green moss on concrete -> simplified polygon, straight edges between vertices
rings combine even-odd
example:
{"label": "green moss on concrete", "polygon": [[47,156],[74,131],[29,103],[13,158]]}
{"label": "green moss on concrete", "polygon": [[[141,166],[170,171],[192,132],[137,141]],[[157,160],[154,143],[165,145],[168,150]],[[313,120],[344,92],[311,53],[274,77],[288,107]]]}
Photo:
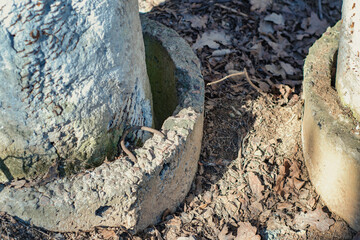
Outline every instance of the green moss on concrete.
{"label": "green moss on concrete", "polygon": [[[0,182],[5,182],[9,180],[21,178],[33,178],[46,174],[50,166],[57,161],[61,163],[62,175],[68,176],[79,172],[84,169],[97,167],[102,164],[105,159],[112,160],[118,153],[118,144],[123,130],[118,129],[107,132],[104,128],[104,133],[100,134],[96,134],[71,151],[66,150],[63,146],[55,146],[45,154],[41,155],[35,156],[28,152],[23,157],[11,158],[4,160],[0,160]],[[153,100],[154,122],[155,128],[160,129],[165,119],[172,115],[178,104],[178,99],[176,87],[177,83],[175,76],[175,72],[176,68],[171,58],[166,50],[157,39],[145,34],[144,39],[146,54],[146,64],[152,92]],[[83,120],[79,123],[72,123],[73,127],[78,124],[84,125],[90,125],[94,124],[93,119]],[[73,111],[76,107],[71,105],[64,105],[64,114]],[[67,142],[66,138],[70,138],[70,136],[65,136],[62,141]],[[19,156],[20,154],[14,152],[13,156]]]}
{"label": "green moss on concrete", "polygon": [[150,82],[153,97],[154,119],[155,124],[155,128],[160,129],[162,124],[167,117],[171,116],[177,105],[178,101],[176,87],[175,70],[175,66],[173,62],[168,53],[158,40],[144,33],[144,40],[146,56],[146,60],[147,70]]}

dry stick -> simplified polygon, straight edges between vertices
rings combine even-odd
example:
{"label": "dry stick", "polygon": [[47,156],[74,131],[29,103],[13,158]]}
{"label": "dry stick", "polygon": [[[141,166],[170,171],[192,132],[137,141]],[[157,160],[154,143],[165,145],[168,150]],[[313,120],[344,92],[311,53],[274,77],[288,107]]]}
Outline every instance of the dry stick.
{"label": "dry stick", "polygon": [[244,17],[248,18],[250,17],[246,14],[238,10],[233,9],[231,8],[218,3],[217,3],[214,5],[229,11],[233,13]]}
{"label": "dry stick", "polygon": [[231,74],[219,80],[213,82],[207,83],[207,86],[215,84],[223,81],[231,77],[243,75],[245,73],[243,72],[239,72],[237,73]]}
{"label": "dry stick", "polygon": [[249,84],[260,93],[263,95],[266,95],[266,93],[261,89],[254,84],[251,80],[247,72],[246,68],[244,68],[244,70],[245,76]]}
{"label": "dry stick", "polygon": [[137,159],[131,151],[126,148],[125,143],[125,139],[129,132],[137,130],[142,130],[150,132],[154,134],[157,134],[164,138],[165,138],[165,135],[161,132],[155,129],[149,127],[141,126],[134,126],[126,130],[122,136],[120,144],[122,149],[129,157],[134,163],[137,163]]}

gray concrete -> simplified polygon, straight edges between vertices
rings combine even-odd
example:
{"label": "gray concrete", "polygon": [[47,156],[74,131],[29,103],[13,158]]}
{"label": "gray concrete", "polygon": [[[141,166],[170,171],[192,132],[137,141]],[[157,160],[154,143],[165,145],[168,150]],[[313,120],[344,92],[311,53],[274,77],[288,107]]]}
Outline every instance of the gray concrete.
{"label": "gray concrete", "polygon": [[355,0],[343,0],[342,13],[342,19],[338,55],[338,62],[336,78],[336,88],[343,104],[351,109],[355,117],[360,121],[360,14],[358,14],[360,10],[359,2]]}
{"label": "gray concrete", "polygon": [[51,0],[47,1],[23,0],[7,0],[0,3],[0,140],[0,182],[25,177],[29,179],[44,174],[51,165],[58,162],[67,175],[84,168],[98,166],[106,158],[113,158],[117,151],[117,144],[125,125],[152,125],[150,85],[146,74],[145,59],[137,1],[99,0]]}
{"label": "gray concrete", "polygon": [[[0,185],[0,211],[4,211],[34,225],[55,231],[62,231],[90,230],[96,226],[123,226],[135,232],[159,221],[163,212],[167,209],[173,211],[181,203],[188,192],[197,169],[197,165],[200,153],[203,125],[204,84],[200,71],[200,63],[186,42],[176,32],[150,20],[142,19],[144,34],[158,40],[167,52],[175,67],[173,74],[177,82],[178,103],[172,116],[166,119],[162,126],[161,130],[166,136],[165,140],[156,135],[146,141],[143,147],[135,150],[138,162],[132,166],[128,157],[121,158],[109,163],[105,163],[91,171],[86,171],[67,178],[55,180],[43,186],[25,186],[15,189],[16,182],[8,186]],[[170,63],[157,67],[166,69]]]}
{"label": "gray concrete", "polygon": [[334,28],[330,29],[310,48],[309,53],[305,61],[303,90],[305,102],[302,131],[303,149],[306,164],[312,184],[313,184],[328,208],[346,221],[354,229],[360,231],[360,137],[356,130],[358,122],[350,115],[343,108],[337,93],[331,85],[332,78],[335,72],[336,52],[338,49],[340,22]]}

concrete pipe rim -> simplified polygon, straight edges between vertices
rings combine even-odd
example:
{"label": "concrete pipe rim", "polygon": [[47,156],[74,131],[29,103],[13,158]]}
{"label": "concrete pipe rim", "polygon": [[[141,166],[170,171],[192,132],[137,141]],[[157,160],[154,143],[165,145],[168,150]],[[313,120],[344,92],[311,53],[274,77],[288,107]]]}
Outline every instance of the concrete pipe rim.
{"label": "concrete pipe rim", "polygon": [[[97,226],[123,226],[135,232],[145,228],[150,224],[156,223],[165,209],[151,209],[153,203],[155,208],[161,204],[162,198],[171,203],[164,207],[174,210],[186,195],[190,188],[192,180],[195,175],[200,152],[202,133],[204,106],[204,84],[200,69],[200,63],[190,46],[175,31],[142,16],[141,18],[144,35],[148,35],[159,41],[166,51],[176,67],[174,72],[177,83],[177,93],[178,103],[172,115],[165,120],[160,130],[166,135],[165,139],[155,135],[148,139],[141,148],[135,150],[138,162],[133,165],[127,161],[128,157],[116,159],[115,161],[104,163],[91,171],[84,171],[72,176],[53,180],[41,186],[31,186],[22,180],[12,182],[8,185],[0,184],[0,210],[17,217],[24,221],[49,230],[63,232],[82,230],[90,230]],[[165,196],[166,186],[161,189],[161,184],[165,185],[175,179],[178,185],[183,181],[185,185],[175,190],[179,192],[178,196]],[[183,169],[181,174],[175,167],[180,165]],[[148,194],[149,189],[156,193]],[[181,178],[182,173],[186,179]],[[92,216],[86,216],[89,212]],[[186,161],[182,159],[186,156]]]}
{"label": "concrete pipe rim", "polygon": [[345,108],[341,104],[334,86],[336,64],[340,27],[341,22],[338,22],[333,28],[329,28],[323,35],[310,49],[304,65],[304,71],[303,94],[305,99],[302,132],[302,138],[305,163],[307,167],[311,181],[329,209],[344,219],[353,229],[360,230],[360,180],[360,139],[359,134],[355,131],[358,124]]}

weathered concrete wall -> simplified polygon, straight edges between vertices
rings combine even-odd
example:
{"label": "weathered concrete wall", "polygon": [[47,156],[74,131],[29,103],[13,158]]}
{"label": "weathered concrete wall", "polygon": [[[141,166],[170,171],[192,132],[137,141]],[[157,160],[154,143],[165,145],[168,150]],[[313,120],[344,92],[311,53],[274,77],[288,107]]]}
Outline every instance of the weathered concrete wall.
{"label": "weathered concrete wall", "polygon": [[[203,126],[204,102],[204,83],[201,75],[199,61],[185,41],[176,32],[150,20],[143,19],[144,33],[155,39],[163,46],[174,66],[173,76],[177,81],[178,104],[172,116],[166,119],[162,126],[161,131],[166,135],[164,139],[156,135],[147,140],[143,147],[135,150],[137,161],[134,165],[130,164],[127,157],[120,158],[108,163],[104,163],[91,171],[84,171],[78,174],[60,179],[55,179],[44,185],[30,185],[15,181],[8,185],[0,184],[0,211],[4,211],[34,225],[55,231],[63,231],[90,230],[97,226],[123,226],[134,231],[140,230],[151,224],[158,222],[166,209],[175,210],[187,194],[190,188],[197,169],[198,160],[200,155]],[[157,66],[161,69],[168,68],[169,63],[163,62]]]}
{"label": "weathered concrete wall", "polygon": [[152,125],[151,102],[151,92],[146,72],[143,40],[139,18],[137,0],[122,1],[114,0],[8,0],[0,2],[0,177],[0,182],[23,177],[33,177],[47,171],[50,165],[58,161],[61,169],[68,173],[90,166],[99,165],[105,157],[112,158],[117,150],[117,145],[124,125]]}
{"label": "weathered concrete wall", "polygon": [[360,2],[355,0],[344,0],[342,10],[342,19],[338,55],[336,81],[336,88],[343,104],[351,109],[355,117],[360,121]]}
{"label": "weathered concrete wall", "polygon": [[312,184],[313,184],[328,208],[346,221],[354,229],[360,231],[360,150],[359,152],[360,140],[359,136],[356,132],[357,125],[353,120],[352,116],[348,116],[348,112],[344,111],[336,92],[331,85],[336,60],[335,58],[338,47],[340,24],[335,25],[337,26],[327,30],[323,35],[310,49],[304,65],[304,79],[303,88],[305,103],[302,130],[303,151],[306,164]]}

